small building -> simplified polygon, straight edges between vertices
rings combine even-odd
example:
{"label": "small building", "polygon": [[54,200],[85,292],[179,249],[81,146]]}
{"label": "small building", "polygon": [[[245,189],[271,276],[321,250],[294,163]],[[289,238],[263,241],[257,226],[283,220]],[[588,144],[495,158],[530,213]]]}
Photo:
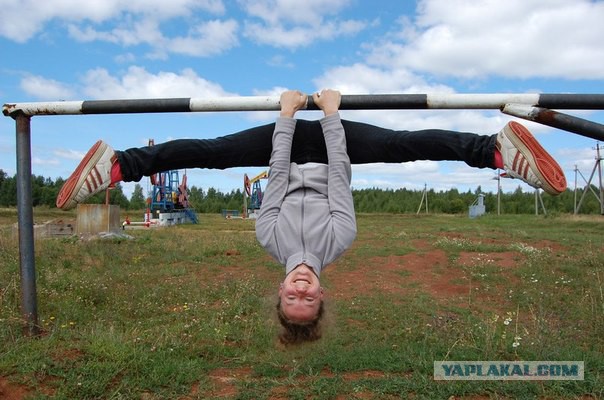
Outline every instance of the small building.
{"label": "small building", "polygon": [[485,195],[483,194],[479,194],[477,199],[472,204],[469,208],[469,217],[471,218],[475,218],[484,215],[486,210],[485,211],[484,199]]}

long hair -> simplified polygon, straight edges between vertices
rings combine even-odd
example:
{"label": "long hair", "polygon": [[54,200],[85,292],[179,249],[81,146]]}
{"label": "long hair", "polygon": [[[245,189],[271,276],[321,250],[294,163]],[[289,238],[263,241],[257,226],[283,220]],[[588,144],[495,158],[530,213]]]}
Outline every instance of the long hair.
{"label": "long hair", "polygon": [[316,316],[314,319],[300,323],[301,322],[293,322],[285,316],[281,307],[281,299],[279,298],[276,307],[279,321],[282,326],[282,331],[279,335],[280,342],[285,345],[289,345],[300,344],[306,342],[311,342],[320,339],[322,335],[320,322],[324,313],[324,304],[323,300],[320,301],[320,305]]}

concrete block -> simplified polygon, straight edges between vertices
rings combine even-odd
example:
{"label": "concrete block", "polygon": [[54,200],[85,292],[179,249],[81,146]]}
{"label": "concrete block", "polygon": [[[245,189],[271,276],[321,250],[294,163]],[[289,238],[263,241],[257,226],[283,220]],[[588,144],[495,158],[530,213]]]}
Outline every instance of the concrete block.
{"label": "concrete block", "polygon": [[102,232],[117,232],[121,231],[122,227],[120,220],[120,208],[116,205],[92,204],[78,204],[77,208],[76,229],[76,234],[94,234]]}

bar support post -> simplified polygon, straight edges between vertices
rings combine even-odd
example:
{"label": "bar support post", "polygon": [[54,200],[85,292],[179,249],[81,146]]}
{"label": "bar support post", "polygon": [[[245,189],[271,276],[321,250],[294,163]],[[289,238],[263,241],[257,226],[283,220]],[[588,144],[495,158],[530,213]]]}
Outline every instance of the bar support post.
{"label": "bar support post", "polygon": [[37,305],[35,262],[33,222],[33,210],[31,172],[31,117],[19,113],[15,116],[16,124],[16,146],[17,168],[17,195],[18,229],[20,260],[21,297],[21,311],[24,323],[24,334],[28,336],[37,336],[39,332]]}

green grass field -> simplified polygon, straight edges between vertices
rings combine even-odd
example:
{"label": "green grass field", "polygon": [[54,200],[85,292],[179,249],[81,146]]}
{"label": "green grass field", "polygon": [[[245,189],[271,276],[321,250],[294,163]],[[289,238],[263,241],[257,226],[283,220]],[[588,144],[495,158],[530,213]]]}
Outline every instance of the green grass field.
{"label": "green grass field", "polygon": [[[604,217],[486,216],[471,220],[467,216],[359,214],[358,237],[350,250],[321,275],[328,299],[324,338],[317,343],[287,348],[278,343],[274,304],[283,269],[257,245],[252,220],[226,220],[217,215],[200,215],[200,224],[127,231],[134,239],[79,240],[75,237],[35,241],[39,322],[43,333],[38,339],[23,336],[20,315],[19,253],[11,227],[16,221],[15,210],[0,210],[0,399],[196,399],[219,398],[258,399],[484,399],[488,398],[595,399],[604,397]],[[584,381],[434,381],[434,360],[585,361]],[[36,210],[36,222],[67,215],[50,211]]]}

